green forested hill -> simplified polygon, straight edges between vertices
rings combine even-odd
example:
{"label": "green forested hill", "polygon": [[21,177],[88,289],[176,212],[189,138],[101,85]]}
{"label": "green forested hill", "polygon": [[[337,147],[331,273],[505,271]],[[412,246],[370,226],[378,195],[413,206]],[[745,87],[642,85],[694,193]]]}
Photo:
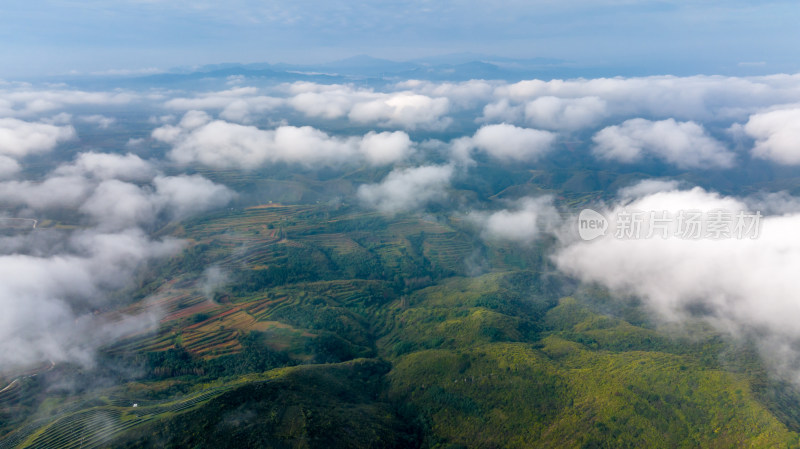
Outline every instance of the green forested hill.
{"label": "green forested hill", "polygon": [[[401,216],[391,219],[342,206],[271,205],[204,217],[163,231],[190,241],[183,254],[143,274],[124,313],[157,306],[164,315],[158,329],[106,346],[96,370],[61,366],[0,393],[2,436],[0,448],[21,447],[364,447],[497,448],[501,447],[654,448],[800,447],[794,415],[796,397],[774,386],[747,348],[726,342],[700,325],[692,333],[668,331],[651,322],[635,303],[618,301],[601,291],[574,288],[570,281],[551,274],[541,242],[531,248],[480,243],[462,222]],[[44,387],[59,379],[72,379],[76,387],[45,394]],[[480,273],[468,273],[466,262],[477,253],[487,262]],[[223,280],[210,286],[208,266],[220,271]]]}

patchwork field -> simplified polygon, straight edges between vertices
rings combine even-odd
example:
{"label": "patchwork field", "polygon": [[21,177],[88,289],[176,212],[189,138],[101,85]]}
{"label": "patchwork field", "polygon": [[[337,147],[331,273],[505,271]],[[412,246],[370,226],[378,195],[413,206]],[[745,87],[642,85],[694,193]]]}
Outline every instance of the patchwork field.
{"label": "patchwork field", "polygon": [[[352,441],[339,438],[343,428],[364,447],[800,447],[793,410],[800,400],[765,379],[758,361],[743,348],[728,352],[741,355],[723,360],[719,355],[732,345],[701,326],[691,339],[650,323],[637,305],[616,302],[601,290],[574,290],[567,279],[552,276],[541,243],[529,248],[476,241],[467,222],[429,217],[386,217],[341,206],[272,204],[223,212],[170,227],[166,232],[189,242],[181,254],[152,268],[129,293],[137,299],[107,317],[142,314],[154,317],[153,325],[103,348],[105,373],[82,372],[82,368],[58,365],[36,377],[11,379],[0,396],[5,415],[0,448],[185,447],[212,440],[222,447],[247,443],[279,447],[349,447]],[[118,379],[105,386],[83,386],[40,402],[42,386],[70,376],[101,385],[100,379]],[[225,432],[240,416],[260,417],[263,428]]]}

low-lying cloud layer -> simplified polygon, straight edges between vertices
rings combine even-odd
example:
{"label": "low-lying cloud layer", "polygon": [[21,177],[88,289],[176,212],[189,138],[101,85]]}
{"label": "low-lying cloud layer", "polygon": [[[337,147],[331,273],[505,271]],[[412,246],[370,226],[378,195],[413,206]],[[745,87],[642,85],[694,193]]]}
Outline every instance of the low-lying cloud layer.
{"label": "low-lying cloud layer", "polygon": [[275,129],[264,130],[253,126],[236,124],[220,120],[213,120],[205,112],[191,111],[186,114],[178,125],[167,125],[153,130],[153,138],[172,145],[169,157],[181,165],[198,164],[218,168],[254,169],[268,164],[280,162],[301,164],[306,166],[337,165],[365,160],[375,166],[400,161],[412,152],[412,143],[407,134],[401,131],[387,132],[370,132],[362,137],[335,137],[309,126],[280,126]]}
{"label": "low-lying cloud layer", "polygon": [[412,130],[417,128],[436,129],[446,127],[451,120],[445,116],[450,110],[450,99],[443,97],[434,97],[406,90],[387,93],[345,85],[321,85],[313,83],[296,83],[288,87],[290,97],[286,100],[290,106],[309,117],[320,117],[330,119],[337,119],[346,117],[355,124],[372,124],[383,127],[397,127]]}
{"label": "low-lying cloud layer", "polygon": [[[800,74],[744,78],[715,76],[616,78],[507,82],[501,80],[454,82],[406,81],[323,84],[303,82],[270,85],[241,75],[219,90],[192,92],[155,89],[136,92],[117,90],[91,92],[63,87],[5,83],[0,90],[0,202],[6,207],[2,215],[38,218],[54,213],[70,217],[78,227],[72,230],[45,229],[0,238],[0,306],[9,312],[0,319],[0,364],[16,365],[45,359],[90,361],[94,335],[115,335],[91,314],[91,309],[102,308],[108,292],[125,284],[140,266],[181,249],[180,241],[149,236],[160,225],[227,204],[237,193],[193,172],[194,168],[251,170],[267,166],[347,169],[379,167],[388,175],[357,187],[354,199],[362,206],[388,214],[446,208],[477,226],[484,239],[512,241],[525,246],[551,233],[563,242],[554,257],[560,269],[582,280],[600,283],[617,292],[641,296],[658,315],[675,321],[699,312],[723,331],[753,334],[788,344],[800,337],[790,324],[799,293],[790,278],[799,265],[800,246],[791,230],[800,225],[798,200],[788,193],[767,192],[744,199],[723,196],[667,180],[651,180],[620,190],[606,212],[615,214],[622,206],[660,210],[761,207],[765,212],[762,234],[757,240],[603,239],[587,242],[566,239],[565,224],[555,206],[559,193],[531,198],[529,190],[499,207],[489,199],[468,212],[470,195],[456,195],[451,184],[455,178],[469,182],[478,160],[487,160],[522,172],[565,161],[563,151],[573,151],[581,168],[597,163],[653,165],[694,175],[693,170],[744,170],[757,158],[761,164],[800,165]],[[54,155],[52,166],[29,168],[28,162],[42,155]],[[132,131],[116,148],[103,148],[118,132]],[[153,321],[132,319],[119,329],[141,328]],[[83,140],[82,133],[102,135],[103,139]],[[114,113],[124,106],[135,111],[130,115]],[[447,201],[454,196],[461,200],[456,207]]]}
{"label": "low-lying cloud layer", "polygon": [[485,238],[511,241],[528,245],[546,233],[553,233],[561,223],[561,218],[553,204],[553,198],[549,196],[541,197],[527,197],[517,201],[512,207],[492,212],[472,212],[467,215],[468,219],[478,225],[482,230],[482,234]]}
{"label": "low-lying cloud layer", "polygon": [[57,112],[69,107],[82,106],[94,106],[125,105],[138,101],[141,97],[137,94],[129,92],[99,92],[76,90],[64,88],[56,89],[51,88],[37,89],[25,83],[19,83],[0,90],[0,117],[28,117]]}
{"label": "low-lying cloud layer", "polygon": [[12,118],[0,118],[0,179],[8,178],[15,174],[21,169],[18,160],[32,154],[43,153],[51,151],[60,143],[72,139],[76,136],[75,129],[71,126],[58,126],[46,123],[30,122]]}
{"label": "low-lying cloud layer", "polygon": [[478,129],[472,137],[466,137],[455,140],[452,144],[454,155],[457,159],[468,160],[471,152],[475,150],[481,151],[495,159],[506,162],[532,162],[541,158],[553,148],[553,144],[556,138],[556,134],[546,131],[519,127],[503,123],[492,125],[485,125]]}
{"label": "low-lying cloud layer", "polygon": [[75,229],[45,228],[13,234],[0,239],[0,306],[4,311],[0,323],[0,365],[7,369],[48,360],[55,362],[67,361],[90,364],[95,349],[129,332],[144,330],[158,321],[157,315],[122,317],[111,323],[92,312],[106,307],[109,293],[125,286],[142,266],[152,260],[174,254],[183,247],[183,242],[172,238],[151,238],[146,231],[161,223],[224,205],[233,198],[233,192],[198,175],[165,176],[150,163],[132,154],[122,155],[92,152],[79,154],[72,162],[61,165],[39,181],[0,181],[0,200],[9,216],[45,217],[56,211],[78,212],[80,221]]}
{"label": "low-lying cloud layer", "polygon": [[93,309],[102,307],[104,294],[113,289],[123,287],[136,268],[150,259],[176,253],[181,247],[179,241],[169,240],[152,241],[140,231],[130,230],[112,234],[88,232],[78,232],[66,237],[63,252],[42,256],[26,254],[0,254],[0,306],[4,311],[0,320],[0,365],[7,369],[48,360],[55,362],[66,361],[91,364],[94,350],[126,332],[145,330],[159,318],[147,315],[109,325],[91,314]]}
{"label": "low-lying cloud layer", "polygon": [[800,164],[800,108],[791,108],[771,111],[752,115],[744,126],[745,132],[756,141],[752,151],[753,155],[760,158],[769,159],[784,164],[795,165]]}
{"label": "low-lying cloud layer", "polygon": [[[726,169],[743,162],[731,150],[739,143],[727,141],[729,128],[740,129],[752,151],[745,156],[767,159],[780,164],[797,164],[800,159],[791,142],[797,132],[793,115],[800,100],[800,75],[774,75],[748,78],[715,76],[618,78],[507,82],[475,80],[463,82],[406,81],[378,88],[346,84],[290,83],[267,89],[241,86],[231,89],[168,99],[163,103],[166,110],[181,111],[202,110],[234,123],[258,125],[259,121],[280,124],[274,117],[295,117],[339,123],[343,120],[357,127],[370,126],[389,130],[445,132],[462,120],[486,126],[481,133],[473,135],[475,146],[498,158],[534,161],[549,147],[544,136],[571,140],[581,133],[594,134],[595,153],[600,159],[634,163],[650,157],[683,169]],[[540,133],[538,144],[520,146],[521,129]],[[308,155],[284,156],[277,158],[297,161]],[[510,144],[499,149],[491,143],[499,139]]]}
{"label": "low-lying cloud layer", "polygon": [[657,319],[674,324],[703,320],[722,333],[736,339],[751,338],[775,373],[800,385],[796,368],[800,362],[800,332],[795,323],[800,310],[800,288],[795,279],[800,260],[800,201],[785,192],[753,195],[745,198],[731,197],[670,180],[649,179],[619,190],[615,199],[597,210],[608,220],[608,229],[598,238],[583,240],[577,236],[578,218],[574,213],[560,214],[549,196],[527,197],[494,212],[470,212],[465,218],[477,225],[484,239],[511,241],[526,245],[546,236],[554,236],[559,243],[551,257],[560,271],[581,281],[601,285],[618,295],[639,297]]}
{"label": "low-lying cloud layer", "polygon": [[19,158],[30,154],[50,151],[59,143],[75,137],[75,130],[70,126],[58,126],[42,123],[33,123],[11,118],[2,118],[0,122],[0,154],[12,157]]}
{"label": "low-lying cloud layer", "polygon": [[389,173],[382,182],[375,184],[366,184],[359,187],[357,194],[360,200],[367,206],[389,214],[417,209],[431,201],[444,199],[447,195],[447,190],[450,181],[454,174],[454,167],[450,165],[431,165],[411,168],[396,169]]}
{"label": "low-lying cloud layer", "polygon": [[[800,312],[800,287],[796,281],[796,271],[800,264],[800,214],[795,210],[789,213],[762,217],[757,238],[681,238],[674,235],[676,221],[666,239],[658,232],[650,238],[617,238],[612,233],[592,241],[569,240],[553,257],[557,265],[563,271],[584,281],[598,283],[617,293],[638,296],[663,319],[676,322],[699,317],[706,320],[722,332],[738,336],[756,336],[771,363],[797,362],[800,355],[793,351],[783,351],[800,339],[800,331],[796,325],[796,317]],[[627,198],[604,211],[607,217],[617,217],[625,211],[656,211],[659,215],[666,211],[674,218],[682,211],[727,211],[735,215],[741,211],[755,212],[754,207],[780,209],[787,204],[776,202],[774,197],[748,202],[697,188],[682,191],[673,184],[664,183],[626,191]],[[800,383],[800,377],[793,371],[781,373]],[[791,353],[794,360],[780,360],[778,352],[784,357]],[[775,342],[781,342],[783,349],[775,351]]]}
{"label": "low-lying cloud layer", "polygon": [[622,124],[604,128],[593,137],[594,147],[594,154],[603,159],[609,159],[627,163],[639,162],[646,154],[661,159],[683,169],[716,167],[727,168],[733,166],[735,155],[726,149],[723,144],[708,135],[700,124],[693,122],[680,122],[670,119],[655,122],[639,118],[626,121]]}

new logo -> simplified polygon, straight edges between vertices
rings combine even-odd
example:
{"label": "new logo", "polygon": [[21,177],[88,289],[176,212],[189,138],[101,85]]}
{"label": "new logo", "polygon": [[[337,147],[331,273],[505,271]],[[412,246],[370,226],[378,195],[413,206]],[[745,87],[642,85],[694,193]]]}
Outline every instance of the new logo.
{"label": "new logo", "polygon": [[607,219],[601,214],[591,209],[585,209],[580,212],[578,219],[578,226],[579,236],[584,240],[592,240],[598,237],[605,235],[609,225]]}

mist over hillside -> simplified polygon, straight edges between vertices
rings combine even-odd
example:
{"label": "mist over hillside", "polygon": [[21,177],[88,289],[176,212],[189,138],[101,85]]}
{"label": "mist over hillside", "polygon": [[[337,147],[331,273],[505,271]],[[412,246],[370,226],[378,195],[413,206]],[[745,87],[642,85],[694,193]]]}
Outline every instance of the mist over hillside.
{"label": "mist over hillside", "polygon": [[798,50],[800,7],[787,0],[759,2],[500,1],[289,2],[152,0],[7,2],[0,6],[0,438],[0,449],[21,448],[538,448],[800,448],[800,283],[800,70]]}
{"label": "mist over hillside", "polygon": [[[459,439],[445,427],[440,402],[409,428],[398,423],[421,411],[396,409],[403,395],[427,405],[425,384],[443,379],[424,373],[415,387],[404,378],[417,369],[445,369],[439,357],[466,357],[468,366],[510,356],[508,344],[532,343],[536,354],[512,357],[559,359],[567,340],[603,357],[638,348],[657,358],[672,353],[693,377],[717,369],[753,374],[763,368],[769,382],[749,385],[747,403],[794,431],[798,334],[792,320],[798,306],[794,268],[800,266],[798,149],[800,80],[796,75],[533,79],[398,79],[424,66],[357,58],[328,66],[330,74],[318,75],[272,66],[216,66],[185,73],[101,79],[123,86],[90,89],[96,78],[76,78],[60,84],[6,82],[2,87],[0,200],[4,205],[0,289],[5,312],[0,332],[6,441],[35,443],[36,420],[48,391],[58,392],[62,416],[71,416],[93,397],[127,397],[147,404],[146,398],[225,398],[229,387],[250,388],[242,375],[295,376],[272,368],[339,363],[366,358],[389,364],[368,372],[389,383],[367,407],[386,408],[398,421],[373,423],[388,435],[430,446],[434,438]],[[629,210],[679,215],[686,211],[759,214],[758,235],[711,239],[670,237],[622,238],[620,218]],[[571,408],[547,402],[562,394],[578,399],[563,361],[540,366],[555,390],[535,393],[543,408],[533,421],[545,426],[563,425]],[[103,425],[89,434],[144,439],[140,430],[162,425],[101,398]],[[579,238],[578,212],[590,207],[610,220],[611,230],[595,241]],[[487,293],[475,299],[462,299],[454,283],[478,282]],[[585,313],[627,324],[581,324]],[[648,335],[646,345],[618,326],[634,326]],[[557,308],[574,308],[574,296],[582,309],[553,321]],[[202,380],[222,383],[205,393],[192,385]],[[173,430],[158,430],[170,441],[185,441]],[[448,297],[445,309],[436,303],[437,288]],[[157,393],[167,378],[181,387]],[[746,351],[746,358],[729,360],[728,351]],[[599,436],[565,436],[584,443]],[[130,433],[117,420],[133,419]],[[66,438],[59,426],[51,438]],[[486,417],[485,404],[472,411]],[[138,383],[146,395],[132,393]]]}

